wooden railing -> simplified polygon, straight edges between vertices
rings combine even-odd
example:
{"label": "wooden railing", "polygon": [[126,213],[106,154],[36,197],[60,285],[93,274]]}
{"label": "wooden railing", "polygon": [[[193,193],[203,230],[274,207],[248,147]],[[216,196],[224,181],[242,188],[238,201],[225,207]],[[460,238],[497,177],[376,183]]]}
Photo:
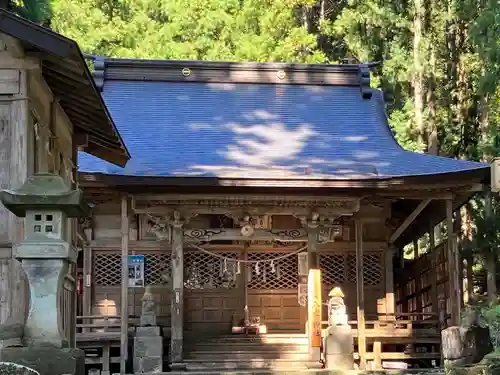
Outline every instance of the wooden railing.
{"label": "wooden railing", "polygon": [[[121,334],[120,330],[121,322],[120,316],[116,315],[102,316],[104,315],[94,315],[90,316],[76,316],[76,335],[77,347],[84,350],[86,354],[84,362],[88,365],[101,366],[102,370],[101,374],[110,374],[111,364],[120,364],[120,344]],[[131,314],[128,319],[129,325],[129,334],[133,333],[133,328],[138,322],[138,318]]]}
{"label": "wooden railing", "polygon": [[[369,316],[365,323],[364,329],[359,329],[357,321],[353,320],[348,322],[352,328],[355,344],[357,347],[357,339],[360,334],[364,335],[366,342],[366,352],[355,351],[355,359],[359,359],[360,356],[364,356],[364,360],[372,362],[372,369],[381,369],[383,360],[399,360],[403,361],[410,360],[440,360],[440,346],[441,342],[440,331],[441,323],[435,314],[427,313],[398,313],[393,315],[379,315],[378,319],[371,320]],[[328,322],[323,320],[322,324],[323,328],[328,328]]]}

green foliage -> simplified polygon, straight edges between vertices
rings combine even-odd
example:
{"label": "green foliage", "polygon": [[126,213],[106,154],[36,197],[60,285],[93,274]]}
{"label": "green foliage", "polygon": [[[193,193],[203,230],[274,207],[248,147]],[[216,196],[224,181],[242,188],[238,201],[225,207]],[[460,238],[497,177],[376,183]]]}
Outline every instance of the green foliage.
{"label": "green foliage", "polygon": [[188,0],[161,1],[157,0],[117,0],[109,2],[96,2],[89,0],[53,0],[54,16],[52,25],[56,30],[77,41],[83,49],[93,54],[110,56],[161,59],[190,59],[244,61],[295,61],[311,63],[324,61],[326,57],[317,47],[316,37],[296,23],[295,7],[289,1],[255,0],[200,0],[196,1]]}
{"label": "green foliage", "polygon": [[10,2],[10,10],[18,15],[31,21],[39,24],[46,25],[50,22],[51,15],[51,11],[50,0],[15,0]]}

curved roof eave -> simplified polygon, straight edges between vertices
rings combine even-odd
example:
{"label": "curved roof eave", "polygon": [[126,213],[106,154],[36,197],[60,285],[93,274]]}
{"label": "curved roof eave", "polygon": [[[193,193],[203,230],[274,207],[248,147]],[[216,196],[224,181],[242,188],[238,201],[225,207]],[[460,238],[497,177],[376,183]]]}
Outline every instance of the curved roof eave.
{"label": "curved roof eave", "polygon": [[254,179],[250,178],[244,179],[208,177],[177,177],[155,176],[141,176],[83,172],[79,172],[79,179],[83,186],[95,186],[140,188],[146,185],[151,189],[159,189],[171,187],[201,188],[206,189],[207,187],[228,189],[235,188],[257,188],[270,189],[277,188],[310,190],[323,189],[332,189],[349,191],[353,189],[361,191],[365,189],[370,190],[404,190],[410,188],[417,189],[451,189],[455,186],[473,185],[488,182],[490,172],[488,167],[484,168],[457,172],[445,173],[438,175],[407,176],[401,177],[390,177],[378,179],[327,180],[303,179]]}

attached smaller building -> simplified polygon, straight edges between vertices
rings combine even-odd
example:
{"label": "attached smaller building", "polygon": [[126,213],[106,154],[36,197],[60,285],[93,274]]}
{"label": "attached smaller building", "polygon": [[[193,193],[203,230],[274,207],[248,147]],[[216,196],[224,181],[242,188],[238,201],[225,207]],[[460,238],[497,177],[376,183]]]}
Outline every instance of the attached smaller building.
{"label": "attached smaller building", "polygon": [[[130,156],[120,136],[96,87],[80,50],[76,43],[50,30],[34,24],[4,10],[0,9],[0,188],[14,190],[20,187],[31,174],[39,172],[47,172],[61,175],[69,187],[77,185],[77,149],[83,147],[88,153],[123,167]],[[26,313],[27,302],[26,285],[19,264],[12,256],[11,245],[23,238],[23,221],[1,206],[0,211],[0,322],[4,322],[10,317],[21,320]],[[82,248],[81,241],[69,230],[69,240],[74,246]],[[75,289],[76,267],[68,274]]]}

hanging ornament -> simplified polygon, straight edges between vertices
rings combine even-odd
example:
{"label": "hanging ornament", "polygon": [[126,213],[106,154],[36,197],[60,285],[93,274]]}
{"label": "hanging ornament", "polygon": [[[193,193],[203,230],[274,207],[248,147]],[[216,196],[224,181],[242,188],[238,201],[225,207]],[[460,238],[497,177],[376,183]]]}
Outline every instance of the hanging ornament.
{"label": "hanging ornament", "polygon": [[260,270],[258,261],[257,263],[256,261],[255,270],[256,275],[260,275]]}
{"label": "hanging ornament", "polygon": [[252,269],[252,268],[248,266],[248,264],[245,265],[247,279],[247,283],[251,283],[252,281],[252,275],[253,277],[252,272],[253,274]]}
{"label": "hanging ornament", "polygon": [[[213,289],[215,287],[214,282],[214,274],[213,272],[209,272],[208,281],[207,286],[206,284],[207,289]],[[213,269],[213,266],[210,267]]]}
{"label": "hanging ornament", "polygon": [[236,279],[236,264],[235,262],[231,262],[230,265],[230,270],[231,268],[230,274],[230,278],[233,283]]}
{"label": "hanging ornament", "polygon": [[239,260],[237,263],[237,267],[236,274],[239,275],[241,274],[241,265]]}
{"label": "hanging ornament", "polygon": [[281,272],[280,272],[281,270],[279,264],[276,267],[276,278],[279,280],[281,277]]}
{"label": "hanging ornament", "polygon": [[224,274],[223,261],[221,258],[219,265],[219,277],[222,278]]}
{"label": "hanging ornament", "polygon": [[263,279],[262,277],[264,284],[266,281],[266,265],[264,262],[262,271],[263,275]]}
{"label": "hanging ornament", "polygon": [[227,273],[228,272],[227,263],[227,258],[224,258],[223,265],[223,273]]}
{"label": "hanging ornament", "polygon": [[188,275],[186,283],[188,288],[193,289],[201,289],[202,287],[199,270],[196,263],[193,263],[188,272]]}
{"label": "hanging ornament", "polygon": [[272,274],[276,273],[276,269],[275,267],[274,260],[272,260],[271,263],[271,273],[274,273]]}

